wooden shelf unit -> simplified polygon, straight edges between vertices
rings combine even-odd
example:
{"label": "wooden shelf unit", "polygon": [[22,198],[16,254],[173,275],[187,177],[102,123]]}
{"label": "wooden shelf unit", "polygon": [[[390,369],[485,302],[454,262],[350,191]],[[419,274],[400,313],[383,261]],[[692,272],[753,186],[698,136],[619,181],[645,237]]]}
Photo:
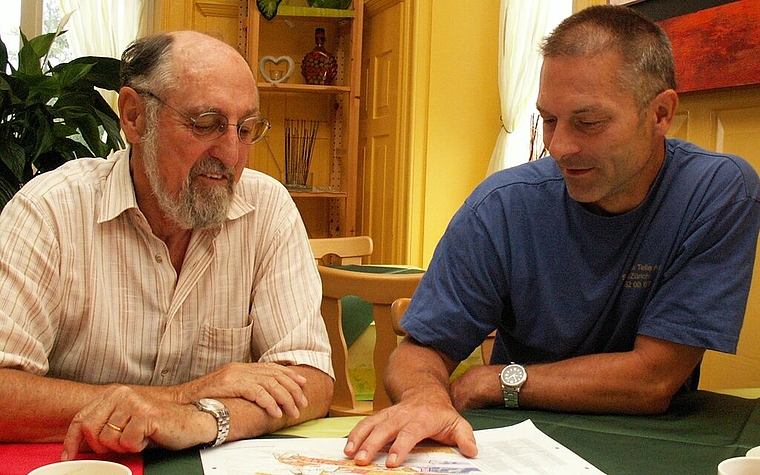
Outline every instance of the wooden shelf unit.
{"label": "wooden shelf unit", "polygon": [[[361,70],[361,44],[363,9],[363,0],[354,0],[351,9],[339,10],[307,7],[306,0],[284,0],[275,18],[270,21],[263,18],[257,9],[255,0],[241,0],[238,46],[248,60],[256,76],[260,94],[261,112],[273,125],[266,140],[252,147],[248,166],[283,180],[284,164],[285,119],[319,120],[320,124],[312,155],[310,171],[314,192],[291,190],[291,195],[298,206],[311,237],[331,237],[356,235],[357,181],[359,138],[359,109]],[[316,28],[324,28],[326,33],[325,48],[336,56],[338,63],[338,76],[334,85],[325,86],[305,84],[300,69],[301,60],[314,46],[314,33]],[[295,62],[295,69],[288,81],[275,84],[264,81],[259,72],[259,59],[265,56],[279,57],[288,56]]]}

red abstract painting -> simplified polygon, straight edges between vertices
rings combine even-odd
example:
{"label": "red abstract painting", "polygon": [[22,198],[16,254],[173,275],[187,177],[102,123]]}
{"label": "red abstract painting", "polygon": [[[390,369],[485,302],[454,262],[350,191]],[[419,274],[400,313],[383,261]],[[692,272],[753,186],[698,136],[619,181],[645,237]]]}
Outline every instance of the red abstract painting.
{"label": "red abstract painting", "polygon": [[711,89],[760,84],[760,0],[741,0],[664,20],[659,22],[670,38],[675,55],[678,92],[687,92]]}

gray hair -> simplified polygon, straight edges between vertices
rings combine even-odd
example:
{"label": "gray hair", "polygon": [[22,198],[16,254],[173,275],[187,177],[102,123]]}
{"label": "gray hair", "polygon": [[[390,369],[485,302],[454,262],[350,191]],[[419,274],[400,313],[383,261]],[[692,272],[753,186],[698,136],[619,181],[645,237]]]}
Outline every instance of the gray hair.
{"label": "gray hair", "polygon": [[674,59],[670,42],[663,29],[643,15],[627,7],[603,5],[589,7],[567,18],[554,29],[541,43],[541,52],[545,58],[568,56],[573,57],[592,56],[611,51],[618,53],[624,64],[618,74],[620,84],[623,89],[632,93],[639,110],[643,112],[654,97],[665,90],[676,88]]}
{"label": "gray hair", "polygon": [[[171,50],[175,39],[169,34],[163,33],[145,37],[135,41],[126,48],[121,57],[120,74],[120,83],[122,87],[130,87],[140,92],[149,91],[160,96],[173,85],[173,80],[171,58]],[[150,101],[145,103],[149,127],[155,126],[158,120],[158,114],[162,105],[156,101]]]}
{"label": "gray hair", "polygon": [[171,48],[175,40],[170,34],[157,34],[138,39],[128,46],[122,54],[120,70],[120,82],[122,87],[126,86],[141,90],[148,90],[159,95],[170,86],[172,81],[171,70]]}

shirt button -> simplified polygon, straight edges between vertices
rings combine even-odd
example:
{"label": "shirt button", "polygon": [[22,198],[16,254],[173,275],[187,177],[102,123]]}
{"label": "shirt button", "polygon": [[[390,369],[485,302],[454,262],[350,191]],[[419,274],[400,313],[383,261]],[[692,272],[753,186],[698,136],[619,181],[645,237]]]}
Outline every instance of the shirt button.
{"label": "shirt button", "polygon": [[156,256],[155,254],[155,259],[158,263],[162,263],[163,261],[163,259],[161,255],[157,254]]}

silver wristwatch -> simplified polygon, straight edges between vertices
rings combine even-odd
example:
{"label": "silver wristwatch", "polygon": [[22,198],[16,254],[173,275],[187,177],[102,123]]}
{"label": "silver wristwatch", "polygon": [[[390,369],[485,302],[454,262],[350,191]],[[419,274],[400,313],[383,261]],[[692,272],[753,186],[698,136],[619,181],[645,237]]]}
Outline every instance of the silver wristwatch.
{"label": "silver wristwatch", "polygon": [[519,393],[521,388],[527,380],[527,373],[525,367],[515,363],[511,363],[503,368],[500,374],[500,381],[502,389],[505,408],[513,409],[519,407]]}
{"label": "silver wristwatch", "polygon": [[230,421],[229,411],[225,405],[216,399],[206,398],[202,398],[194,402],[194,405],[201,411],[206,412],[214,416],[217,421],[217,435],[214,441],[206,445],[205,448],[211,447],[215,447],[223,443],[226,439],[229,433]]}

